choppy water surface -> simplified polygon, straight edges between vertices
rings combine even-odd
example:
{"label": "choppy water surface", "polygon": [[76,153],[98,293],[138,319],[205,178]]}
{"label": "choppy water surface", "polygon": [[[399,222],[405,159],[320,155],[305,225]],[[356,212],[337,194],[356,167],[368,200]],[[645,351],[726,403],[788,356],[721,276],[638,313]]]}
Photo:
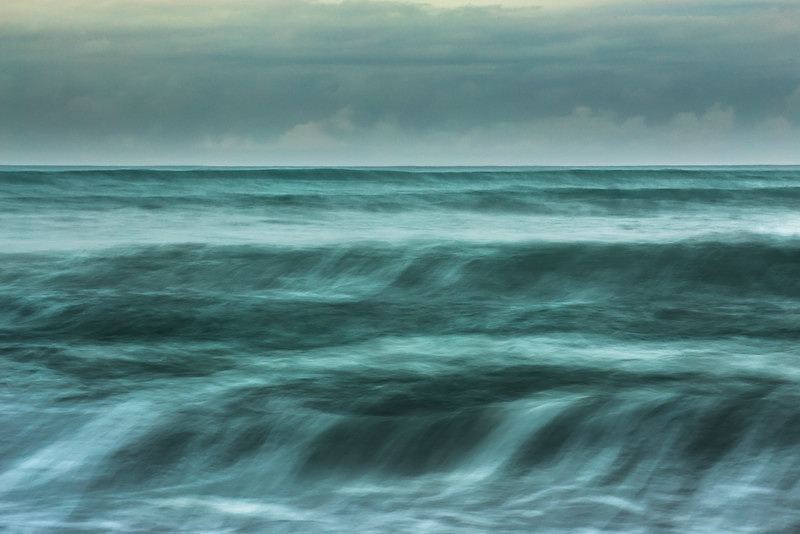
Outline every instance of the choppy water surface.
{"label": "choppy water surface", "polygon": [[474,532],[478,531],[789,532],[800,528],[800,168],[603,169],[503,169],[41,170],[4,168],[0,174],[0,527],[12,532]]}

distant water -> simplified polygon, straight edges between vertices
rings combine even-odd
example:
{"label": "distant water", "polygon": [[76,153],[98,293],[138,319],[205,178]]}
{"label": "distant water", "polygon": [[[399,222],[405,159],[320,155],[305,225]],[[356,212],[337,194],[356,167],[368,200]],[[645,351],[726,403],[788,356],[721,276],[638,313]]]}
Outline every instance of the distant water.
{"label": "distant water", "polygon": [[796,532],[800,529],[800,168],[476,169],[206,169],[162,170],[2,168],[0,172],[0,530],[14,532]]}

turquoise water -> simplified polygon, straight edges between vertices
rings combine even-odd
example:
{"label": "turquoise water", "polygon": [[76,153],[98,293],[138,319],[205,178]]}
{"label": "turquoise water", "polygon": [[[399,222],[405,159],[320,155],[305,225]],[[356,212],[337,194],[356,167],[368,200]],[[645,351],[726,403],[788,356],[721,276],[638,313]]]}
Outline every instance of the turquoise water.
{"label": "turquoise water", "polygon": [[800,524],[800,168],[432,169],[44,169],[0,167],[0,527],[12,532],[574,532],[792,532]]}

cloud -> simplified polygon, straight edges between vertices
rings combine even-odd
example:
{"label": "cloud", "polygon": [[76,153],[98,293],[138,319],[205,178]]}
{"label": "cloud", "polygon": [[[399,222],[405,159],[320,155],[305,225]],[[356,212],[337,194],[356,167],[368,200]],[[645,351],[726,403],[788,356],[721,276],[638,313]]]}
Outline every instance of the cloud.
{"label": "cloud", "polygon": [[[679,112],[666,121],[653,123],[640,116],[624,116],[611,111],[579,106],[566,114],[531,120],[502,122],[481,125],[465,131],[439,130],[412,132],[398,127],[397,123],[357,124],[345,119],[346,128],[335,126],[347,113],[300,125],[274,139],[221,144],[215,157],[236,155],[242,162],[263,163],[265,158],[283,165],[411,165],[479,165],[668,164],[752,164],[761,162],[790,163],[800,140],[800,130],[783,117],[775,116],[755,124],[749,132],[739,129],[735,110],[718,102],[702,112]],[[212,159],[204,163],[217,164],[220,160]]]}
{"label": "cloud", "polygon": [[342,145],[342,137],[351,135],[355,128],[352,121],[352,110],[344,108],[329,118],[318,121],[309,121],[294,126],[280,136],[277,143],[279,147],[291,150],[318,150],[335,148]]}
{"label": "cloud", "polygon": [[674,134],[683,138],[709,138],[707,137],[717,138],[733,130],[735,126],[735,113],[732,107],[726,107],[719,103],[716,103],[701,114],[686,112],[678,113],[670,122]]}
{"label": "cloud", "polygon": [[333,162],[366,158],[414,163],[416,158],[442,159],[503,157],[535,163],[571,149],[576,158],[632,157],[636,149],[673,157],[676,150],[695,152],[683,139],[710,139],[702,145],[720,151],[710,159],[736,153],[730,147],[746,138],[768,158],[778,150],[761,142],[767,124],[793,132],[800,117],[800,58],[792,51],[800,49],[800,4],[733,0],[635,2],[622,0],[555,2],[368,1],[240,0],[107,0],[103,2],[33,0],[0,3],[0,161],[139,161],[146,156],[164,162],[228,157],[231,163],[299,163],[313,151]]}
{"label": "cloud", "polygon": [[800,83],[791,94],[787,97],[786,102],[787,108],[789,112],[800,116]]}

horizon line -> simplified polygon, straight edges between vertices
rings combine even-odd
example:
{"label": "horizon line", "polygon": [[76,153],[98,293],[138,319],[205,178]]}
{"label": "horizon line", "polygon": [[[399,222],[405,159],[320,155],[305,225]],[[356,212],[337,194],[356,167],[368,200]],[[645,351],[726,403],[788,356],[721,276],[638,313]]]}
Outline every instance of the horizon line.
{"label": "horizon line", "polygon": [[112,169],[116,170],[157,169],[234,169],[251,170],[271,169],[288,170],[339,169],[343,170],[378,169],[472,169],[476,168],[497,169],[600,169],[617,168],[621,169],[654,168],[715,168],[800,167],[800,162],[795,163],[754,163],[748,164],[704,163],[700,164],[692,163],[677,164],[673,163],[623,164],[581,164],[553,165],[531,164],[512,164],[508,165],[484,164],[473,165],[461,164],[414,165],[410,164],[398,165],[329,165],[325,164],[315,165],[276,165],[272,164],[254,165],[217,164],[40,164],[28,163],[0,164],[0,169]]}

